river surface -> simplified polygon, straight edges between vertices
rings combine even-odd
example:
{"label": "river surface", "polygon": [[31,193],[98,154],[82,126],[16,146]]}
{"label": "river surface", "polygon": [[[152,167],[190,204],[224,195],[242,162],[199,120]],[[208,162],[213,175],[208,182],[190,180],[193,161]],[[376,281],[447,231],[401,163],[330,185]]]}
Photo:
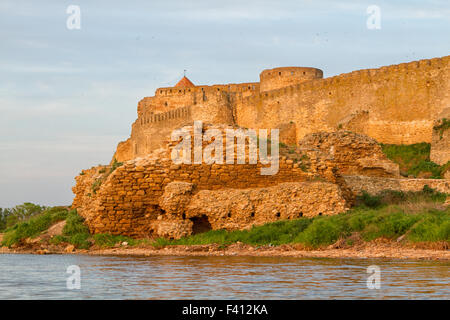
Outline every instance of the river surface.
{"label": "river surface", "polygon": [[[450,299],[450,262],[367,259],[312,259],[285,257],[173,257],[166,256],[148,257],[112,257],[73,255],[24,255],[0,254],[0,299],[446,299]],[[367,280],[372,274],[372,288],[376,283],[376,274],[367,273],[367,268],[372,265],[379,266],[379,289],[368,289]],[[80,271],[79,283],[75,274],[67,273],[68,266],[78,266]],[[80,283],[80,289],[67,289],[76,286]]]}

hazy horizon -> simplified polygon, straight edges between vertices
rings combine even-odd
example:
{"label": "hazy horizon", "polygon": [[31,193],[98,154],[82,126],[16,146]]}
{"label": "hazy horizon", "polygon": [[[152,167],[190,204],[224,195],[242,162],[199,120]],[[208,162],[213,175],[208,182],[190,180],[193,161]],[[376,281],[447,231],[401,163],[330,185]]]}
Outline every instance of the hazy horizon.
{"label": "hazy horizon", "polygon": [[[4,0],[0,3],[1,38],[0,65],[0,207],[10,207],[27,201],[45,205],[69,205],[73,198],[71,187],[75,184],[74,177],[83,169],[110,162],[118,142],[128,139],[135,119],[138,101],[146,96],[152,96],[157,88],[175,85],[187,69],[187,75],[194,83],[207,85],[259,81],[259,73],[264,69],[282,66],[300,66],[321,68],[327,77],[360,69],[373,68],[428,58],[450,55],[450,2],[442,0],[428,1],[427,6],[420,1],[296,1],[273,2],[267,1],[225,2],[203,1],[130,1],[126,3],[115,1],[38,1]],[[68,30],[66,23],[69,16],[66,11],[71,4],[81,8],[81,29]],[[381,29],[368,29],[366,23],[369,16],[366,11],[371,4],[381,9]]]}

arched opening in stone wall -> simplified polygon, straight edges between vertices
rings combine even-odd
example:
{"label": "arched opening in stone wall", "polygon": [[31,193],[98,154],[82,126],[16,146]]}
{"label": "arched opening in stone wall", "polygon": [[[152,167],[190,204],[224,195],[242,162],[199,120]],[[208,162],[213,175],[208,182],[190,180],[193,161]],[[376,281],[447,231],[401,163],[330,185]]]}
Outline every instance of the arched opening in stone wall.
{"label": "arched opening in stone wall", "polygon": [[208,220],[207,216],[205,215],[201,215],[203,216],[190,218],[190,219],[193,223],[193,227],[192,228],[193,234],[196,234],[206,232],[212,229],[212,227]]}

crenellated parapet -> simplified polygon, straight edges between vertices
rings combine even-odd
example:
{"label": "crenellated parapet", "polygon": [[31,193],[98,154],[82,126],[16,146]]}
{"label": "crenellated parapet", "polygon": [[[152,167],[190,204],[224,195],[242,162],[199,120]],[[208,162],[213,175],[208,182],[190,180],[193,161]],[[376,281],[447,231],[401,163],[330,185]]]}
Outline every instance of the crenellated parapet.
{"label": "crenellated parapet", "polygon": [[138,121],[141,126],[154,124],[182,118],[188,119],[191,115],[191,106],[185,106],[183,107],[177,108],[166,112],[156,113],[151,112],[143,114]]}

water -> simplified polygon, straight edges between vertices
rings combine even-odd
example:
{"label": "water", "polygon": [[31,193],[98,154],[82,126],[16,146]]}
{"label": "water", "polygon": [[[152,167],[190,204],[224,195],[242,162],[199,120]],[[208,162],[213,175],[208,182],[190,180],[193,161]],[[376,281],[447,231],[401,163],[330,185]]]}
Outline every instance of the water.
{"label": "water", "polygon": [[[285,257],[165,257],[111,257],[72,255],[22,255],[0,254],[0,299],[337,299],[450,299],[449,262],[410,261],[370,259],[312,259]],[[79,265],[81,272],[81,290],[67,290],[66,281],[70,275],[66,272],[69,265]],[[369,290],[367,286],[367,268],[371,265],[378,265],[381,271],[381,288]]]}

